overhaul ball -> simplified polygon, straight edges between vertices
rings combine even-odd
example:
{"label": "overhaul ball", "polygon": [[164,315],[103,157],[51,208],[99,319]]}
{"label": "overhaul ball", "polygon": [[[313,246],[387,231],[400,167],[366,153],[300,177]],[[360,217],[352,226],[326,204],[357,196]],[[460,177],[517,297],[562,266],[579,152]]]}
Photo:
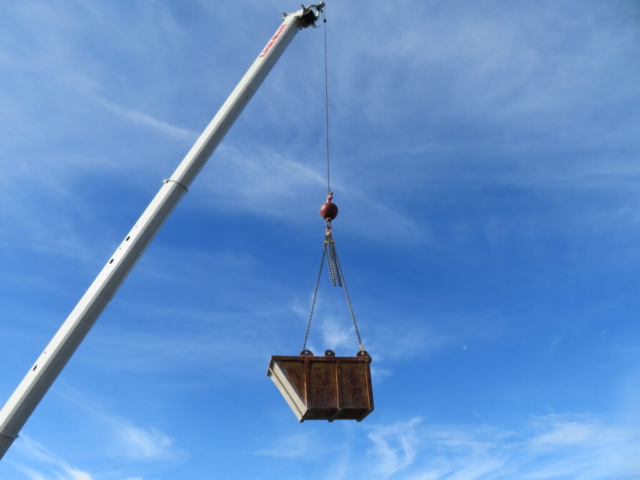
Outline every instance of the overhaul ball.
{"label": "overhaul ball", "polygon": [[331,221],[337,217],[338,213],[338,209],[337,205],[331,202],[333,198],[332,192],[327,195],[327,201],[321,206],[320,211],[320,215],[326,220]]}

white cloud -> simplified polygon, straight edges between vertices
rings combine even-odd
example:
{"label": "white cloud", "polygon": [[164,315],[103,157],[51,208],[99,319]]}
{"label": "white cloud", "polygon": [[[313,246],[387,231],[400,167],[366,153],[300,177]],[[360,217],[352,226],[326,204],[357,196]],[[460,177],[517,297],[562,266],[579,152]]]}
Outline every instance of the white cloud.
{"label": "white cloud", "polygon": [[198,135],[197,133],[171,124],[157,119],[146,113],[114,103],[103,98],[97,98],[100,104],[110,111],[116,114],[129,122],[157,131],[158,134],[168,135],[177,139],[187,139],[195,141]]}
{"label": "white cloud", "polygon": [[428,425],[419,418],[377,428],[368,436],[372,442],[369,461],[379,478],[393,478],[411,480],[456,480],[568,478],[586,480],[634,478],[640,474],[640,462],[636,454],[640,446],[640,435],[634,427],[606,425],[593,415],[554,415],[535,418],[529,429],[516,433],[488,427]]}
{"label": "white cloud", "polygon": [[352,329],[347,327],[350,325],[344,326],[344,322],[339,322],[333,318],[326,318],[321,322],[322,337],[325,345],[329,348],[335,351],[339,348],[347,347],[355,342],[353,340],[355,335]]}
{"label": "white cloud", "polygon": [[531,445],[535,448],[555,450],[559,447],[567,446],[582,445],[590,443],[594,440],[596,436],[602,435],[603,431],[599,426],[594,424],[575,421],[565,421],[561,419],[558,422],[553,424],[550,431],[541,434],[535,437],[531,441]]}
{"label": "white cloud", "polygon": [[[196,185],[204,185],[206,191],[198,193],[198,201],[211,205],[219,212],[241,211],[262,217],[275,218],[286,223],[305,223],[311,220],[321,222],[318,212],[320,205],[325,202],[326,188],[326,178],[324,174],[324,164],[316,162],[315,167],[300,159],[291,158],[290,154],[281,153],[265,147],[234,146],[227,143],[220,145],[213,160],[215,166],[202,172],[203,179]],[[334,224],[337,233],[343,231],[383,243],[396,242],[403,244],[421,244],[428,240],[428,233],[419,220],[407,215],[400,209],[395,209],[390,201],[378,196],[376,192],[368,192],[355,187],[332,182],[332,188],[338,195],[334,200],[344,214]],[[384,226],[384,235],[380,229],[381,222]]]}
{"label": "white cloud", "polygon": [[187,453],[175,447],[172,439],[164,433],[154,428],[145,428],[135,425],[128,421],[115,416],[102,414],[100,419],[109,427],[110,439],[110,448],[114,456],[131,460],[170,460],[184,458]]}
{"label": "white cloud", "polygon": [[372,379],[375,385],[381,383],[386,378],[392,375],[394,373],[390,370],[385,368],[381,368],[374,365],[370,367]]}
{"label": "white cloud", "polygon": [[422,420],[418,418],[415,418],[410,421],[405,423],[397,423],[388,427],[380,428],[369,434],[369,438],[372,442],[373,446],[370,452],[376,459],[376,463],[370,474],[374,478],[386,479],[407,467],[413,463],[417,450],[415,430],[416,425]]}
{"label": "white cloud", "polygon": [[173,441],[165,434],[155,429],[144,429],[140,427],[117,420],[111,420],[117,425],[118,435],[120,442],[119,448],[124,455],[130,458],[141,459],[154,459],[172,457],[174,453],[172,447]]}
{"label": "white cloud", "polygon": [[105,449],[115,458],[139,461],[160,461],[181,459],[187,456],[186,452],[176,447],[172,438],[155,427],[142,427],[118,415],[106,411],[104,407],[86,396],[80,391],[67,386],[64,390],[59,392],[64,398],[86,414],[87,418],[86,422],[93,422],[104,434],[101,438],[105,440]]}
{"label": "white cloud", "polygon": [[261,456],[265,456],[279,458],[299,458],[303,457],[309,452],[312,445],[312,438],[310,434],[301,434],[280,438],[270,442],[271,446],[267,448],[258,449],[254,454]]}
{"label": "white cloud", "polygon": [[33,468],[23,465],[19,463],[13,463],[13,466],[18,470],[23,473],[31,480],[47,480],[42,474]]}
{"label": "white cloud", "polygon": [[[143,462],[182,459],[186,455],[184,451],[177,449],[169,436],[155,428],[143,428],[117,416],[107,413],[94,403],[87,400],[80,392],[75,391],[65,397],[79,407],[78,411],[86,413],[85,423],[93,423],[102,433],[101,438],[107,441],[101,451],[102,455],[130,462]],[[8,460],[8,464],[25,475],[31,480],[96,480],[98,474],[90,473],[71,464],[27,435],[21,434],[13,447],[18,456]],[[100,477],[121,479],[123,474],[107,470],[100,473]],[[143,480],[142,476],[129,476],[124,480]],[[95,456],[90,455],[88,450],[82,457],[95,461]]]}
{"label": "white cloud", "polygon": [[73,466],[28,436],[23,434],[15,444],[15,448],[25,457],[33,461],[37,464],[45,464],[39,465],[40,471],[31,466],[26,466],[16,462],[16,468],[26,474],[33,480],[45,480],[49,476],[53,475],[58,480],[93,480],[94,476]]}
{"label": "white cloud", "polygon": [[[118,369],[128,371],[153,372],[184,365],[205,364],[210,365],[214,363],[240,357],[249,360],[264,354],[263,347],[255,347],[252,338],[260,333],[244,336],[233,333],[232,328],[235,323],[217,328],[219,321],[206,326],[202,326],[192,323],[193,330],[186,334],[177,331],[172,337],[146,332],[129,332],[125,334],[117,329],[109,329],[96,341],[97,347],[96,354],[91,360],[100,368],[104,368],[103,359],[109,358],[108,366],[109,370]],[[213,316],[211,312],[190,311],[182,310],[179,317],[191,321],[202,317],[210,320]],[[172,309],[164,309],[163,315],[171,315]],[[224,316],[228,321],[233,317],[230,313]]]}

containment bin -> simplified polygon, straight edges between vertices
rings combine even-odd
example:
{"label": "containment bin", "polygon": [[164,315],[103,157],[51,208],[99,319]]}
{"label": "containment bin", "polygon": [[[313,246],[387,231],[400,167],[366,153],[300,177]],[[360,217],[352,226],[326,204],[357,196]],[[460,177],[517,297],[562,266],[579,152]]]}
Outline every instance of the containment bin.
{"label": "containment bin", "polygon": [[338,357],[329,349],[323,357],[316,357],[306,349],[300,356],[272,356],[267,373],[274,382],[290,406],[300,422],[307,420],[354,420],[361,421],[374,409],[370,369],[371,357],[365,352],[360,352],[354,357]]}

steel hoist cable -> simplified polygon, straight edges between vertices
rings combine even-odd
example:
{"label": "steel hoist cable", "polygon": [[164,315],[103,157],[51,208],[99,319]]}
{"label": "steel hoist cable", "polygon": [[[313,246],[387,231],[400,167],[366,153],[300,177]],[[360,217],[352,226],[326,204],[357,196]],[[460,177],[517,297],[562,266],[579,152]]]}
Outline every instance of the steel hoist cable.
{"label": "steel hoist cable", "polygon": [[325,9],[322,10],[324,29],[324,63],[325,97],[325,121],[326,143],[327,178],[327,190],[329,194],[331,193],[330,182],[330,161],[329,122],[329,109],[328,86],[328,70],[327,47],[327,30]]}
{"label": "steel hoist cable", "polygon": [[332,231],[331,221],[337,217],[338,207],[332,202],[333,196],[330,185],[330,154],[329,131],[329,106],[328,83],[327,36],[325,11],[323,8],[324,40],[324,65],[325,87],[325,117],[326,139],[327,185],[328,194],[326,201],[320,209],[320,214],[326,221],[326,230],[322,256],[319,268],[311,304],[311,307],[304,338],[302,351],[303,355],[308,352],[306,348],[321,278],[325,259],[332,285],[343,288],[360,349],[361,354],[366,354],[364,348],[342,268],[339,259]]}

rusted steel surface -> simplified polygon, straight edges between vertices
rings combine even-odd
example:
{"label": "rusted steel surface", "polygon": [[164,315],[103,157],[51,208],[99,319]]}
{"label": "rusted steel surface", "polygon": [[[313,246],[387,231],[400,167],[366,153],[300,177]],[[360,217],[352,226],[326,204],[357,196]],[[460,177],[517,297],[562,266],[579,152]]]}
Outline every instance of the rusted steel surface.
{"label": "rusted steel surface", "polygon": [[325,356],[317,357],[305,350],[301,356],[272,356],[266,375],[270,376],[290,406],[300,422],[307,420],[363,420],[374,408],[370,370],[371,356],[360,352],[354,357],[337,357],[330,351],[325,352]]}

